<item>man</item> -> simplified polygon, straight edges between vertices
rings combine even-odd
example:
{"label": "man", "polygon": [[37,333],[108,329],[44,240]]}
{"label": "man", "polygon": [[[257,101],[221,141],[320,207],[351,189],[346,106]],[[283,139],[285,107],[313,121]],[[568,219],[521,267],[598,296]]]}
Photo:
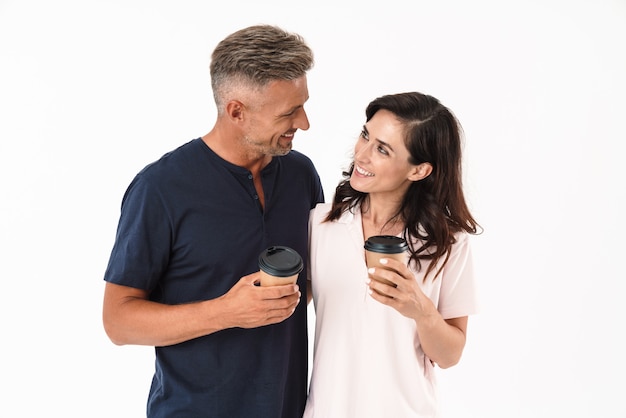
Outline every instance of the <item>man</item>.
{"label": "man", "polygon": [[133,180],[124,195],[117,235],[105,275],[106,284],[103,307],[103,324],[110,339],[116,344],[155,345],[156,367],[147,405],[147,417],[300,417],[304,409],[308,371],[306,305],[306,265],[296,285],[259,287],[258,256],[268,246],[283,245],[297,250],[306,261],[308,211],[324,199],[320,179],[310,159],[291,149],[296,130],[310,128],[304,105],[308,98],[306,73],[313,67],[313,54],[301,37],[273,26],[259,25],[239,30],[222,40],[213,52],[209,71],[218,114],[213,129],[201,138],[190,141],[144,168]]}

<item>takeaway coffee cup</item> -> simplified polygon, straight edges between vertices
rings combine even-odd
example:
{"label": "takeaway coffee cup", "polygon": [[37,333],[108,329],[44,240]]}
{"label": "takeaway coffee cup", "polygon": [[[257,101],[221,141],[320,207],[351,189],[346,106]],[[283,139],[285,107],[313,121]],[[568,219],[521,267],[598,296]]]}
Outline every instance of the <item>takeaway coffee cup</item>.
{"label": "takeaway coffee cup", "polygon": [[288,284],[292,283],[296,283],[298,275],[303,270],[303,262],[301,256],[294,250],[285,246],[271,246],[265,250],[259,255],[260,281],[261,286],[271,286]]}
{"label": "takeaway coffee cup", "polygon": [[[393,258],[402,262],[407,262],[407,256],[408,244],[403,238],[390,235],[378,235],[370,237],[366,240],[364,245],[366,258],[366,261],[368,268],[375,267],[387,267],[379,263],[380,258]],[[390,285],[393,285],[393,283],[380,279],[378,280]]]}

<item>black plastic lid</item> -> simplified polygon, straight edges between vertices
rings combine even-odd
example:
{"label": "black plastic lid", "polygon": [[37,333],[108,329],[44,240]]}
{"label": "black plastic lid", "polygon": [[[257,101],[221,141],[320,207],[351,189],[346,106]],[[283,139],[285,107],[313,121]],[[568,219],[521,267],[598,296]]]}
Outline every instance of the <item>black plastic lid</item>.
{"label": "black plastic lid", "polygon": [[380,253],[389,254],[395,254],[404,252],[408,249],[408,245],[404,239],[396,236],[388,235],[377,235],[369,238],[365,241],[364,248],[369,251]]}
{"label": "black plastic lid", "polygon": [[259,256],[259,265],[260,269],[273,276],[280,277],[288,277],[300,273],[303,268],[303,262],[301,256],[294,250],[288,247],[282,246],[272,246],[263,251]]}

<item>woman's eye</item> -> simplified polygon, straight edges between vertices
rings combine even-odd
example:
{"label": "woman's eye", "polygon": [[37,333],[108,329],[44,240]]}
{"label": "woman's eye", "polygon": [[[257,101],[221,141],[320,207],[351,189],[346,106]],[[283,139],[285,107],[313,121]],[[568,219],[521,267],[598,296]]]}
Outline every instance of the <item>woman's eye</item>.
{"label": "woman's eye", "polygon": [[360,134],[360,137],[366,140],[370,139],[368,137],[368,133],[364,130],[362,130]]}
{"label": "woman's eye", "polygon": [[378,148],[377,146],[377,151],[382,154],[384,155],[388,155],[388,153],[386,149],[384,147],[380,146]]}

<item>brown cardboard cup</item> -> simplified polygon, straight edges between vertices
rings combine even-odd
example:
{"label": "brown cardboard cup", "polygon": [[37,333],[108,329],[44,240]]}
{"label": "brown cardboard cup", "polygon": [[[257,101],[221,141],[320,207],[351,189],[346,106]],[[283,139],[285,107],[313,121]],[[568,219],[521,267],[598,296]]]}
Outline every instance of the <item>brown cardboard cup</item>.
{"label": "brown cardboard cup", "polygon": [[294,250],[288,247],[282,246],[272,246],[263,251],[259,256],[260,280],[261,286],[272,286],[296,283],[299,274],[303,268],[303,262],[301,256]]}
{"label": "brown cardboard cup", "polygon": [[[375,267],[389,268],[387,266],[380,263],[380,258],[395,259],[406,264],[408,255],[408,244],[403,238],[390,235],[378,235],[370,237],[366,240],[364,246],[365,250],[366,262],[368,268]],[[372,278],[389,285],[395,286],[395,284],[386,280],[372,277]]]}

